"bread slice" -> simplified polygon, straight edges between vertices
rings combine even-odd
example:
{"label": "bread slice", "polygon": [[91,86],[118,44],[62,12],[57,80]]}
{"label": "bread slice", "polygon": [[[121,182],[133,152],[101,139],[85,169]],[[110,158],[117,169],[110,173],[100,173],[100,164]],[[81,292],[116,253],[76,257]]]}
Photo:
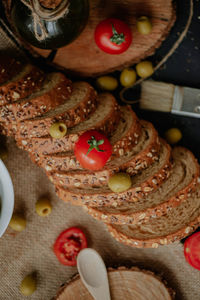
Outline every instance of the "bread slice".
{"label": "bread slice", "polygon": [[197,190],[188,198],[184,201],[177,207],[168,210],[166,214],[158,218],[152,218],[148,222],[144,222],[140,224],[132,225],[107,225],[108,230],[114,238],[120,242],[131,246],[141,248],[141,247],[150,248],[148,247],[156,248],[160,245],[165,245],[181,239],[185,237],[195,230],[200,224],[200,187],[198,184]]}
{"label": "bread slice", "polygon": [[76,82],[72,84],[72,93],[67,101],[63,104],[46,113],[39,117],[26,119],[24,122],[20,122],[18,127],[18,131],[17,138],[20,139],[36,137],[40,137],[49,134],[49,129],[52,124],[58,121],[63,121],[68,128],[76,125],[82,122],[88,118],[90,114],[94,112],[96,108],[97,96],[96,92],[91,85],[86,82]]}
{"label": "bread slice", "polygon": [[[121,117],[115,131],[114,130],[109,139],[113,147],[113,152],[112,159],[116,157],[124,154],[124,151],[130,151],[134,146],[138,144],[138,140],[141,134],[142,127],[136,115],[129,106],[121,107]],[[67,151],[69,152],[64,152],[53,154],[44,155],[30,154],[32,160],[44,168],[48,171],[56,170],[60,170],[64,171],[76,169],[82,169],[79,163],[76,159],[72,151]]]}
{"label": "bread slice", "polygon": [[115,207],[122,204],[126,202],[134,202],[141,198],[145,197],[150,193],[157,189],[170,175],[171,163],[171,151],[169,146],[163,141],[162,141],[159,159],[152,165],[139,174],[132,177],[132,184],[131,188],[124,192],[115,193],[110,190],[108,186],[96,187],[89,188],[86,183],[85,188],[71,188],[60,186],[56,187],[57,194],[61,199],[65,201],[69,201],[76,205],[81,205],[83,204],[89,206],[101,207],[106,206],[111,206]]}
{"label": "bread slice", "polygon": [[90,117],[90,118],[78,125],[69,129],[66,136],[60,139],[53,139],[50,135],[38,138],[33,138],[29,141],[24,139],[19,142],[18,145],[23,147],[26,150],[30,152],[44,155],[54,153],[73,150],[75,143],[78,139],[81,134],[87,130],[94,129],[100,130],[108,135],[111,133],[116,126],[116,124],[119,120],[119,108],[117,103],[114,97],[110,94],[102,94],[98,96],[98,104],[97,108],[94,113]]}
{"label": "bread slice", "polygon": [[86,207],[86,210],[95,218],[102,220],[107,223],[120,224],[138,224],[142,221],[151,218],[156,218],[164,214],[174,207],[179,205],[186,199],[191,196],[191,193],[195,190],[199,175],[199,166],[197,161],[190,151],[182,147],[176,147],[172,152],[173,162],[174,160],[173,167],[167,180],[154,192],[141,199],[134,203],[125,203],[121,206],[116,208],[110,207],[97,208],[93,207]]}
{"label": "bread slice", "polygon": [[52,109],[61,104],[68,99],[72,89],[71,81],[65,77],[62,73],[49,73],[39,91],[37,91],[28,97],[0,107],[0,121],[6,126],[4,126],[7,131],[7,136],[17,132],[17,125],[21,126],[19,122],[28,118],[38,116]]}
{"label": "bread slice", "polygon": [[[122,151],[127,153],[120,158],[116,158],[115,155],[113,160],[107,162],[107,164],[101,170],[95,171],[91,171],[83,169],[79,166],[73,170],[64,171],[58,170],[54,172],[50,172],[49,177],[52,182],[56,185],[60,185],[70,187],[70,186],[83,187],[83,189],[85,185],[92,186],[107,185],[109,177],[115,173],[121,171],[125,171],[131,175],[135,174],[146,168],[152,164],[158,157],[158,153],[160,148],[160,144],[158,141],[158,136],[156,131],[150,122],[141,121],[142,129],[143,130],[138,143],[130,152]],[[71,155],[69,159],[68,170],[71,166],[71,162],[72,158]],[[52,171],[52,165],[46,165],[46,170],[51,168]],[[62,162],[61,164],[62,168],[63,168]],[[112,136],[110,140],[112,141]]]}
{"label": "bread slice", "polygon": [[44,79],[44,72],[36,67],[30,64],[25,64],[24,68],[17,74],[13,77],[11,78],[7,81],[0,85],[0,106],[3,105],[8,104],[13,102],[24,98],[30,95],[35,91],[39,90],[41,86]]}
{"label": "bread slice", "polygon": [[25,62],[20,61],[18,58],[16,58],[9,56],[5,55],[5,53],[0,53],[0,85],[4,84],[5,83],[11,78],[17,75],[23,69]]}

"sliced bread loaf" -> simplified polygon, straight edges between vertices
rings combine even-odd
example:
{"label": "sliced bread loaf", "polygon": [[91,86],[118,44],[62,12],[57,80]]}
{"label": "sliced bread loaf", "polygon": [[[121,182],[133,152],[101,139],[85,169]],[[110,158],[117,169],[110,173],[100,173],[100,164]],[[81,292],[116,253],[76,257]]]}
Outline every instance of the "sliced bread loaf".
{"label": "sliced bread loaf", "polygon": [[[122,117],[120,119],[115,131],[113,131],[109,139],[113,147],[113,153],[111,159],[124,154],[124,152],[130,151],[132,152],[133,147],[138,144],[138,140],[141,134],[142,127],[138,119],[134,113],[129,106],[120,108]],[[64,171],[76,169],[82,169],[80,165],[77,161],[72,151],[64,152],[54,154],[40,155],[36,154],[31,154],[31,159],[39,165],[43,167],[46,171],[60,170]]]}
{"label": "sliced bread loaf", "polygon": [[91,207],[85,207],[89,214],[98,219],[100,219],[107,223],[120,224],[138,224],[144,220],[148,220],[150,218],[156,218],[164,214],[174,207],[178,206],[186,199],[191,196],[191,193],[195,190],[199,175],[199,166],[196,159],[190,151],[181,147],[176,147],[172,152],[173,162],[174,160],[173,167],[167,180],[154,192],[141,199],[134,203],[125,203],[121,206],[116,208],[110,207],[99,208]]}
{"label": "sliced bread loaf", "polygon": [[28,118],[38,116],[52,109],[61,104],[68,99],[72,88],[71,81],[65,77],[62,73],[51,73],[48,74],[39,91],[31,94],[30,96],[6,105],[0,107],[0,122],[3,122],[4,126],[7,131],[7,135],[11,134],[16,133],[17,129],[17,123],[20,127],[20,121],[24,120]]}
{"label": "sliced bread loaf", "polygon": [[138,144],[139,138],[141,134],[142,128],[141,124],[139,120],[134,112],[130,106],[120,107],[121,114],[120,115],[121,117],[115,131],[111,134],[110,138],[110,142],[112,145],[112,158],[116,156],[123,156],[127,151],[130,152],[134,146]]}
{"label": "sliced bread loaf", "polygon": [[5,53],[0,53],[0,85],[4,84],[5,83],[11,78],[12,78],[18,74],[22,70],[25,63],[25,62],[20,61],[18,58],[16,58],[9,56],[5,55]]}
{"label": "sliced bread loaf", "polygon": [[22,70],[12,78],[9,78],[9,80],[0,85],[0,106],[3,105],[22,99],[32,94],[33,92],[38,90],[41,86],[44,79],[44,75],[43,71],[34,66],[30,64],[25,64]]}
{"label": "sliced bread loaf", "polygon": [[119,120],[119,113],[120,113],[118,105],[114,97],[110,94],[102,94],[98,96],[98,104],[97,108],[94,113],[90,117],[90,118],[84,121],[80,124],[76,126],[69,129],[66,136],[60,139],[53,139],[50,135],[38,138],[33,138],[29,140],[24,139],[19,142],[18,145],[23,147],[27,151],[44,155],[54,153],[73,150],[75,143],[78,139],[81,134],[87,130],[94,129],[100,130],[108,135],[111,133],[116,126],[116,124]]}
{"label": "sliced bread loaf", "polygon": [[17,138],[20,139],[36,137],[40,137],[49,134],[49,129],[52,124],[58,121],[64,121],[68,128],[76,125],[82,122],[88,118],[90,114],[94,112],[96,108],[97,96],[96,92],[91,85],[86,82],[77,82],[72,84],[72,93],[67,101],[63,104],[39,117],[26,119],[24,122],[20,122],[18,127],[18,131]]}
{"label": "sliced bread loaf", "polygon": [[[73,170],[70,170],[66,172],[58,169],[50,174],[49,175],[50,180],[56,185],[60,185],[69,187],[74,186],[78,187],[91,186],[107,185],[109,177],[115,173],[121,171],[125,171],[131,175],[135,174],[146,168],[152,164],[158,157],[158,153],[160,148],[160,144],[158,141],[158,136],[156,131],[153,126],[149,122],[141,121],[142,127],[142,132],[138,143],[134,148],[133,146],[130,152],[122,151],[126,153],[120,158],[115,157],[105,165],[103,169],[96,171],[91,171],[83,169],[79,167]],[[72,157],[70,155],[69,162],[70,167]],[[49,169],[50,165],[45,165]],[[112,141],[112,137],[110,140]],[[142,160],[142,164],[140,163]]]}
{"label": "sliced bread loaf", "polygon": [[188,198],[184,201],[177,207],[168,210],[166,214],[160,217],[155,219],[153,218],[147,222],[144,222],[140,224],[132,225],[107,225],[108,230],[115,239],[122,243],[135,247],[149,247],[156,248],[160,245],[165,245],[181,239],[185,237],[195,230],[200,224],[200,186],[198,186],[196,191]]}
{"label": "sliced bread loaf", "polygon": [[110,190],[108,186],[95,187],[89,188],[86,184],[85,188],[71,188],[60,186],[56,188],[57,194],[62,200],[71,202],[76,205],[83,205],[99,207],[106,206],[111,206],[115,207],[122,204],[126,202],[133,202],[138,201],[138,199],[146,196],[150,193],[157,189],[170,175],[171,163],[171,151],[169,146],[162,140],[161,148],[158,160],[152,165],[139,174],[132,177],[132,186],[126,192],[115,193]]}

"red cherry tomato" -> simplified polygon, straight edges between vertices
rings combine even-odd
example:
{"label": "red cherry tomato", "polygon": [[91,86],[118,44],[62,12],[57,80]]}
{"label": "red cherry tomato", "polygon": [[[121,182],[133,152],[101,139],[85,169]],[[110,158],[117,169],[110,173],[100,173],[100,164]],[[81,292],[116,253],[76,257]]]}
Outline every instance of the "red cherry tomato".
{"label": "red cherry tomato", "polygon": [[95,130],[91,130],[82,134],[79,138],[79,139],[75,145],[74,151],[76,158],[80,163],[82,167],[87,169],[94,170],[98,170],[102,168],[110,157],[112,153],[112,147],[108,139],[102,134]]}
{"label": "red cherry tomato", "polygon": [[119,54],[124,52],[128,49],[131,44],[132,40],[132,33],[130,29],[127,24],[122,21],[118,19],[110,18],[99,23],[96,28],[95,33],[95,41],[98,47],[105,52],[111,54]]}
{"label": "red cherry tomato", "polygon": [[184,253],[186,261],[192,266],[197,269],[200,270],[200,232],[198,232],[192,235],[188,238],[186,240],[184,244]]}
{"label": "red cherry tomato", "polygon": [[74,227],[72,227],[62,232],[55,241],[53,249],[55,254],[60,262],[64,265],[71,266],[75,266],[76,264],[76,258],[78,254],[82,249],[87,248],[87,241],[85,236],[82,230],[78,228]]}

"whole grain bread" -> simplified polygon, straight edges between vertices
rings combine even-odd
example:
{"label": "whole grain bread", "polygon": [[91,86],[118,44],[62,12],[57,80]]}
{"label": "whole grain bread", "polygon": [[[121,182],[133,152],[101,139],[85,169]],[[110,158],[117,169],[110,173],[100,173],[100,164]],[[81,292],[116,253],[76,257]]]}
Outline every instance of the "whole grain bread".
{"label": "whole grain bread", "polygon": [[33,138],[29,140],[24,139],[17,142],[19,146],[30,152],[44,155],[54,153],[73,150],[75,143],[78,139],[81,134],[87,130],[95,129],[104,132],[107,136],[115,129],[116,125],[119,120],[119,113],[120,115],[119,107],[114,97],[110,94],[102,94],[98,96],[98,104],[97,108],[93,114],[89,118],[78,125],[69,129],[66,136],[60,139],[53,139],[50,135],[42,137],[37,138]]}
{"label": "whole grain bread", "polygon": [[[142,133],[140,134],[140,138],[136,146],[131,148],[133,149],[128,152],[123,150],[124,155],[120,158],[116,158],[115,154],[112,160],[108,161],[106,165],[101,169],[97,171],[91,171],[83,169],[78,165],[73,171],[71,160],[75,161],[75,157],[70,156],[68,166],[68,171],[64,171],[57,169],[57,171],[53,172],[52,171],[53,166],[48,164],[44,166],[47,171],[51,171],[49,175],[50,180],[56,185],[60,185],[69,187],[74,186],[78,187],[91,186],[107,185],[110,176],[117,172],[124,171],[132,175],[138,173],[152,164],[158,157],[160,146],[157,133],[154,127],[150,123],[145,121],[141,121],[142,129]],[[61,161],[61,169],[65,168],[64,167]],[[112,136],[110,140],[112,142]],[[140,163],[142,160],[142,164]]]}
{"label": "whole grain bread", "polygon": [[188,198],[184,201],[178,206],[168,210],[166,214],[158,218],[151,218],[151,220],[139,224],[131,225],[107,225],[107,227],[112,236],[118,241],[131,246],[140,248],[141,247],[149,247],[156,248],[160,245],[165,245],[181,239],[188,235],[197,228],[200,224],[200,187],[198,184],[196,191]]}
{"label": "whole grain bread", "polygon": [[36,67],[30,64],[25,64],[22,70],[14,76],[7,81],[0,85],[0,106],[3,105],[8,104],[13,102],[24,98],[30,95],[34,92],[40,89],[41,86],[44,79],[44,72]]}
{"label": "whole grain bread", "polygon": [[[127,106],[120,109],[122,117],[120,119],[115,129],[111,135],[109,140],[110,140],[113,149],[111,159],[122,155],[128,151],[132,153],[134,146],[138,145],[138,140],[141,134],[142,127],[138,119],[134,113],[129,106]],[[41,155],[35,154],[30,153],[31,159],[39,165],[43,167],[46,171],[61,170],[67,171],[68,170],[78,169],[80,170],[82,169],[79,163],[76,159],[72,151],[68,151],[66,152],[62,152],[54,154]],[[58,163],[56,165],[54,161]]]}
{"label": "whole grain bread", "polygon": [[[21,127],[20,121],[22,121],[28,118],[38,116],[52,109],[61,104],[68,99],[72,89],[71,81],[65,77],[62,73],[49,73],[39,91],[34,92],[28,97],[0,107],[0,121],[4,125],[7,135],[12,135],[16,133],[17,129]],[[18,139],[17,135],[15,138]]]}
{"label": "whole grain bread", "polygon": [[115,207],[121,205],[125,202],[133,202],[138,201],[138,199],[146,196],[150,193],[157,189],[170,175],[171,163],[171,150],[169,146],[162,140],[161,148],[158,160],[153,164],[142,172],[132,177],[132,185],[126,192],[115,193],[110,190],[108,186],[96,187],[89,188],[87,185],[83,188],[71,188],[60,186],[56,186],[56,191],[58,195],[62,200],[71,202],[76,205],[83,205],[99,207],[106,206],[111,206]]}
{"label": "whole grain bread", "polygon": [[9,81],[9,79],[14,77],[23,69],[25,62],[23,62],[17,58],[10,56],[6,55],[5,52],[0,52],[0,85],[2,85],[8,81]]}
{"label": "whole grain bread", "polygon": [[167,180],[154,192],[141,199],[134,203],[125,203],[121,206],[116,208],[110,207],[97,208],[93,207],[84,207],[93,217],[101,220],[107,223],[120,224],[138,224],[141,222],[146,221],[150,218],[156,218],[163,215],[174,207],[178,206],[186,199],[191,196],[191,193],[195,190],[199,175],[199,166],[196,159],[190,151],[182,147],[177,147],[172,151],[173,163],[173,167]]}
{"label": "whole grain bread", "polygon": [[52,124],[58,121],[64,122],[68,128],[77,125],[85,120],[95,111],[96,107],[97,97],[97,93],[91,85],[86,82],[76,82],[72,84],[72,93],[67,101],[61,105],[55,108],[39,117],[26,119],[25,121],[19,123],[18,129],[17,138],[20,139],[45,136],[49,134],[49,129]]}

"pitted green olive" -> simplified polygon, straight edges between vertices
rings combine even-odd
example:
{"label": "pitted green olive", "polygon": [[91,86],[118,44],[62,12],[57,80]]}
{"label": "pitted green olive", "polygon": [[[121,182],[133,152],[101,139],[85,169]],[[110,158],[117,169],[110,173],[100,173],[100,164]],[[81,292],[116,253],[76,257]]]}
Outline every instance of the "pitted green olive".
{"label": "pitted green olive", "polygon": [[23,217],[16,214],[13,214],[13,215],[9,224],[10,227],[14,230],[20,232],[24,230],[26,226],[26,219]]}
{"label": "pitted green olive", "polygon": [[36,211],[39,216],[43,216],[43,217],[47,216],[51,213],[52,209],[52,206],[49,200],[50,199],[44,198],[40,198],[42,199],[39,199],[36,203],[35,207]]}
{"label": "pitted green olive", "polygon": [[126,173],[118,173],[116,174],[115,174],[109,178],[108,185],[109,187],[112,191],[117,193],[122,192],[127,190],[131,187],[132,183],[130,175]]}
{"label": "pitted green olive", "polygon": [[136,66],[136,71],[138,75],[142,78],[145,78],[151,76],[153,73],[154,72],[153,65],[150,61],[145,61],[138,63]]}
{"label": "pitted green olive", "polygon": [[172,128],[168,129],[165,133],[165,137],[168,143],[173,145],[174,144],[178,143],[181,139],[182,138],[182,134],[180,130],[181,129],[175,128]]}
{"label": "pitted green olive", "polygon": [[5,159],[8,157],[8,149],[7,151],[6,147],[1,147],[0,150],[0,159],[4,160]]}
{"label": "pitted green olive", "polygon": [[96,82],[98,88],[100,88],[102,90],[108,91],[112,91],[116,89],[118,85],[118,83],[117,79],[111,76],[102,76],[98,78]]}
{"label": "pitted green olive", "polygon": [[137,75],[136,74],[135,70],[134,70],[130,68],[127,68],[123,70],[120,75],[120,81],[121,85],[125,87],[129,87],[133,85],[135,83]]}
{"label": "pitted green olive", "polygon": [[138,18],[136,25],[138,32],[144,35],[145,35],[149,34],[152,30],[152,25],[148,17],[144,16],[140,16],[142,17]]}
{"label": "pitted green olive", "polygon": [[59,139],[65,136],[67,132],[67,127],[64,123],[58,122],[56,123],[55,123],[52,125],[51,126],[49,130],[49,132],[51,136],[52,137],[58,139]]}
{"label": "pitted green olive", "polygon": [[27,275],[22,281],[20,287],[20,292],[25,296],[29,296],[33,294],[36,289],[36,278],[31,274]]}

